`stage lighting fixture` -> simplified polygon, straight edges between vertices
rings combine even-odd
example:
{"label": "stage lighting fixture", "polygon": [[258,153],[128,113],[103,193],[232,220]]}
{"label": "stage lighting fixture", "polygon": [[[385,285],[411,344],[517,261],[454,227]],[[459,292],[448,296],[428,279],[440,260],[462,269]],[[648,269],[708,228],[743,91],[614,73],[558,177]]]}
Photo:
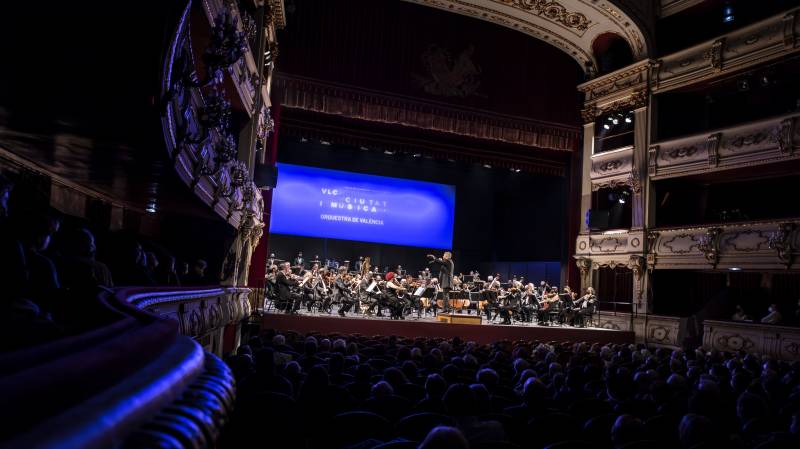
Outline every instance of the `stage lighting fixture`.
{"label": "stage lighting fixture", "polygon": [[727,2],[723,8],[723,23],[730,23],[734,21],[735,19],[733,7],[728,3]]}
{"label": "stage lighting fixture", "polygon": [[612,121],[613,124],[616,125],[619,123],[619,122],[617,118],[614,118]]}
{"label": "stage lighting fixture", "polygon": [[156,199],[150,199],[147,204],[145,209],[145,213],[146,212],[150,214],[155,214],[157,211]]}
{"label": "stage lighting fixture", "polygon": [[626,199],[622,196],[621,195],[618,199],[618,201],[620,204],[624,204],[626,203]]}
{"label": "stage lighting fixture", "polygon": [[607,124],[605,124],[603,125],[604,129],[609,130],[610,128],[611,127]]}
{"label": "stage lighting fixture", "polygon": [[490,169],[493,167],[489,164],[483,164],[484,169],[485,168]]}
{"label": "stage lighting fixture", "polygon": [[626,123],[632,123],[632,118],[630,116],[626,116],[624,120],[625,120]]}

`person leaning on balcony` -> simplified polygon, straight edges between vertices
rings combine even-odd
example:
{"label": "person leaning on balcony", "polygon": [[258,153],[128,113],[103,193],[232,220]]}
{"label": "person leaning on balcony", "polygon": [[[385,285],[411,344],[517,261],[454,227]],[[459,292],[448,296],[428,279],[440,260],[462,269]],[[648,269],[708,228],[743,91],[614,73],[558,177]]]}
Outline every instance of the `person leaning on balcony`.
{"label": "person leaning on balcony", "polygon": [[761,319],[761,323],[768,324],[779,324],[782,320],[782,316],[779,311],[776,304],[771,304],[769,308],[769,312],[766,316]]}
{"label": "person leaning on balcony", "polygon": [[736,305],[736,309],[735,312],[731,318],[734,321],[750,321],[752,320],[744,311],[741,305]]}

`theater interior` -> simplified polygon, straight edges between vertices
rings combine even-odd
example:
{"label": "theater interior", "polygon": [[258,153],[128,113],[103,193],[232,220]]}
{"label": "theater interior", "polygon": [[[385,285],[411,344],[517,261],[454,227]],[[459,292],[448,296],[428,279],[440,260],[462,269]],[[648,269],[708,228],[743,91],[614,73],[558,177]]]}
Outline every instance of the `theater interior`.
{"label": "theater interior", "polygon": [[6,1],[0,6],[0,334],[0,448],[225,448],[266,447],[312,449],[651,448],[800,448],[800,0],[145,0],[119,3]]}

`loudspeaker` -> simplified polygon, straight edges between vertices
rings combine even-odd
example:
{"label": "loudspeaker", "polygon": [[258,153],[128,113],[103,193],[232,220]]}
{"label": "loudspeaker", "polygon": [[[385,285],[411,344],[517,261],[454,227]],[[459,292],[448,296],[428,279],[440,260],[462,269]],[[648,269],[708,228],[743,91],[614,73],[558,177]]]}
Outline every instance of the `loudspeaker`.
{"label": "loudspeaker", "polygon": [[254,182],[258,188],[274,188],[277,184],[278,173],[277,166],[268,164],[257,164],[254,170]]}
{"label": "loudspeaker", "polygon": [[588,212],[588,226],[590,230],[607,230],[609,226],[610,211],[601,209],[590,209]]}

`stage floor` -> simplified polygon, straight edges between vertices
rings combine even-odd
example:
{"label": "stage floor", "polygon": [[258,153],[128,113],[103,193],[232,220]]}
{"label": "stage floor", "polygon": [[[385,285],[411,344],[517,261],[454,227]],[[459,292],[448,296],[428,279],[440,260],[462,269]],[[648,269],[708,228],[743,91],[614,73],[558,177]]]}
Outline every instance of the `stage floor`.
{"label": "stage floor", "polygon": [[482,344],[500,340],[534,340],[542,342],[554,341],[558,342],[619,343],[627,344],[634,342],[634,332],[589,327],[583,328],[566,326],[540,326],[535,324],[515,322],[509,326],[484,321],[482,324],[454,324],[439,322],[432,314],[418,318],[414,315],[402,320],[393,320],[387,317],[356,315],[341,317],[334,313],[330,314],[314,312],[310,313],[303,310],[294,316],[278,312],[264,313],[261,318],[262,328],[305,333],[311,332],[374,335],[394,335],[408,337],[460,338],[467,341],[475,341]]}

